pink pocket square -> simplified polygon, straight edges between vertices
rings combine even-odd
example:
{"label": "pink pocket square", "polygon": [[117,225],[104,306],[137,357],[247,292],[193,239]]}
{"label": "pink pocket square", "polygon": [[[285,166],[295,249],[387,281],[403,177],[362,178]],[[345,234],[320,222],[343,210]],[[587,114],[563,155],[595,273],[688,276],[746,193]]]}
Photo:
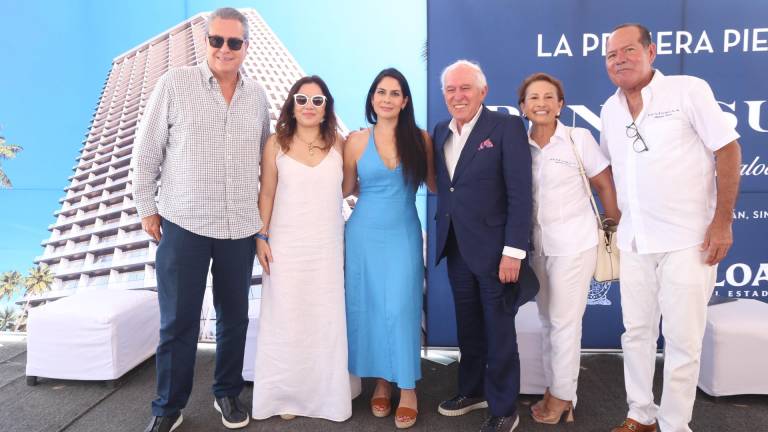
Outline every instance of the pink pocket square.
{"label": "pink pocket square", "polygon": [[494,146],[493,142],[489,139],[487,139],[480,143],[480,144],[478,148],[478,151],[489,148],[493,148]]}

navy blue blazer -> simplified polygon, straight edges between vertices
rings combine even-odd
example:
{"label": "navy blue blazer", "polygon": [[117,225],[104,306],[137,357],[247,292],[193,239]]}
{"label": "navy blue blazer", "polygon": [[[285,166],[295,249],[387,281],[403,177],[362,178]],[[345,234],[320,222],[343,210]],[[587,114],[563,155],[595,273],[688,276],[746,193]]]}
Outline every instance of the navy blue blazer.
{"label": "navy blue blazer", "polygon": [[444,257],[449,230],[452,226],[464,260],[475,274],[497,275],[503,247],[508,246],[528,251],[531,226],[532,197],[531,157],[526,130],[520,117],[494,112],[482,107],[482,111],[461,153],[452,181],[449,176],[444,154],[445,143],[452,133],[448,127],[449,121],[437,123],[433,133],[438,196],[437,210],[435,218],[437,222],[436,265]]}

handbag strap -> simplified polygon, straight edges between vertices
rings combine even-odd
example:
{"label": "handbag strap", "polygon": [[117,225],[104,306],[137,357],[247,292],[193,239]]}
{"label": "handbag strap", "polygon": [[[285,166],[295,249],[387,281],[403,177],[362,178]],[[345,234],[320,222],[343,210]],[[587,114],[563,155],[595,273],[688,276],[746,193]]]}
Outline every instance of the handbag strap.
{"label": "handbag strap", "polygon": [[587,178],[585,169],[582,162],[581,158],[578,153],[575,143],[572,137],[572,133],[573,129],[571,128],[568,135],[570,140],[573,152],[578,164],[579,168],[580,177],[582,178],[588,196],[591,202],[592,208],[594,213],[596,217],[597,223],[598,228],[603,228],[603,223],[593,195]]}

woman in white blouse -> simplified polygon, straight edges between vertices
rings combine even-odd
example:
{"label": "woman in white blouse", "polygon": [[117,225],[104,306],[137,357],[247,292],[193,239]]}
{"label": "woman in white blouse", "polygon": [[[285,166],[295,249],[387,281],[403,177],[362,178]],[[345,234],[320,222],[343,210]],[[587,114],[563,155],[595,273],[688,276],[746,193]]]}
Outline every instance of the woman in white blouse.
{"label": "woman in white blouse", "polygon": [[586,307],[589,285],[595,268],[598,239],[596,218],[591,206],[589,194],[581,177],[576,152],[581,160],[590,183],[597,192],[607,216],[617,223],[620,216],[616,201],[616,194],[609,163],[589,131],[585,129],[565,126],[558,119],[564,103],[562,82],[547,74],[537,73],[525,79],[518,92],[521,111],[530,121],[529,141],[532,155],[533,191],[533,251],[531,261],[541,285],[537,300],[543,330],[543,356],[545,376],[548,387],[543,399],[532,406],[532,418],[539,423],[555,424],[561,421],[572,422],[580,362],[582,319]]}

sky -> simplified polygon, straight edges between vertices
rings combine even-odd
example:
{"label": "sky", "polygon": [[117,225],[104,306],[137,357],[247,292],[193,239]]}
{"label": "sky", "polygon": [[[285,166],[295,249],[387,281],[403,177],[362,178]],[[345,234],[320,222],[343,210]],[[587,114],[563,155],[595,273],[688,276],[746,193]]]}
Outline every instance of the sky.
{"label": "sky", "polygon": [[49,0],[3,0],[0,4],[0,27],[6,37],[0,38],[0,53],[4,54],[0,72],[0,132],[9,143],[24,147],[15,159],[2,161],[2,166],[14,185],[13,189],[0,189],[0,272],[15,270],[26,273],[43,250],[40,243],[49,237],[48,226],[55,221],[53,212],[58,209],[84,139],[114,58],[197,13],[225,6],[255,8],[307,73],[319,75],[325,79],[336,101],[338,114],[350,130],[364,126],[364,104],[367,91],[373,78],[384,67],[397,67],[409,79],[419,124],[426,128],[426,61],[421,57],[426,38],[426,0],[394,0],[382,1],[336,0],[320,2],[311,0],[187,1],[118,1],[76,0],[64,2]]}

